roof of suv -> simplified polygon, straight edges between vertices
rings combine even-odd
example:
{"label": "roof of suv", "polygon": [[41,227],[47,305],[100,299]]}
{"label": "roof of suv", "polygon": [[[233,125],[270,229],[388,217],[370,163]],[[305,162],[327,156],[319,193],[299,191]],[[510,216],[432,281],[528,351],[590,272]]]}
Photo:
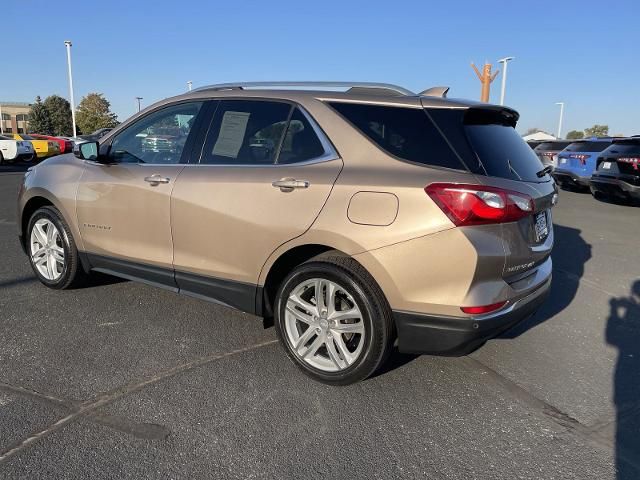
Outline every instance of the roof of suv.
{"label": "roof of suv", "polygon": [[[454,99],[446,98],[449,87],[432,87],[419,93],[415,93],[396,85],[380,83],[362,82],[248,82],[244,83],[226,83],[201,87],[174,98],[200,98],[226,96],[267,97],[295,100],[305,97],[320,100],[335,100],[367,102],[391,105],[420,106],[435,108],[467,108],[475,106],[492,106],[487,104],[464,99]],[[336,88],[348,89],[345,91],[335,91]]]}

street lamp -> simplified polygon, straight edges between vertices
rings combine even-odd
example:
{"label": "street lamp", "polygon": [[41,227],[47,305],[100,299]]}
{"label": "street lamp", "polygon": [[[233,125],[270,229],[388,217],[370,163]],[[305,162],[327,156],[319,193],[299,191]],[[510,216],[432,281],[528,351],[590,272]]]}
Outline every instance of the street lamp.
{"label": "street lamp", "polygon": [[69,82],[70,98],[72,118],[73,137],[76,137],[77,132],[76,131],[75,106],[73,88],[72,70],[71,65],[71,50],[72,42],[67,40],[64,43],[66,47],[67,54],[68,72]]}
{"label": "street lamp", "polygon": [[507,66],[508,62],[514,59],[516,57],[506,57],[499,60],[498,59],[498,63],[503,63],[502,76],[501,92],[500,99],[500,105],[504,105],[504,101],[506,85],[507,71]]}
{"label": "street lamp", "polygon": [[565,103],[563,102],[556,102],[555,104],[560,106],[559,122],[558,124],[557,137],[558,139],[562,138],[561,135],[562,128],[563,116],[564,107]]}
{"label": "street lamp", "polygon": [[3,134],[4,134],[3,128],[4,120],[2,113],[2,106],[0,102],[0,135]]}
{"label": "street lamp", "polygon": [[187,81],[188,91],[191,91],[192,89],[192,81]]}
{"label": "street lamp", "polygon": [[142,111],[141,110],[141,99],[142,101],[143,97],[135,97],[135,98],[137,101],[138,108],[138,112]]}

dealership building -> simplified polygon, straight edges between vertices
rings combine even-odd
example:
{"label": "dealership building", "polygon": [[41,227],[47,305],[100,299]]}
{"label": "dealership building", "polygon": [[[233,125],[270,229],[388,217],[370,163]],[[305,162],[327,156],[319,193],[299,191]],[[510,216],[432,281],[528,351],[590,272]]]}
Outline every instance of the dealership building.
{"label": "dealership building", "polygon": [[28,133],[28,116],[31,105],[29,103],[15,102],[0,102],[0,131],[4,133]]}

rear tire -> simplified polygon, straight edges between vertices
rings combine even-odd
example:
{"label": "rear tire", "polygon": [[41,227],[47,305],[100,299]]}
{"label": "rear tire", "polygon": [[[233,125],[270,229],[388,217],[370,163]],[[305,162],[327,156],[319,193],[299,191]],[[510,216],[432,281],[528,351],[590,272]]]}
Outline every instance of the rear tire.
{"label": "rear tire", "polygon": [[328,253],[315,258],[295,268],[283,281],[277,293],[275,304],[275,325],[279,339],[291,361],[307,375],[316,380],[330,385],[348,385],[365,379],[373,374],[387,359],[392,346],[393,336],[393,322],[390,308],[380,288],[368,272],[352,258]]}
{"label": "rear tire", "polygon": [[81,285],[87,280],[87,275],[82,268],[78,251],[69,227],[60,213],[55,207],[46,206],[36,210],[29,221],[25,238],[27,252],[31,266],[41,283],[52,289],[65,289]]}

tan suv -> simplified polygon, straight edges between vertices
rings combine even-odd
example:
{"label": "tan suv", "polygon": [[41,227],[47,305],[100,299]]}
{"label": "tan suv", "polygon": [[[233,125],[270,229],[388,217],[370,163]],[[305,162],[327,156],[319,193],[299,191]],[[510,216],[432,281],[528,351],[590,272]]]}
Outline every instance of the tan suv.
{"label": "tan suv", "polygon": [[281,83],[225,84],[203,88],[159,102],[134,116],[99,140],[82,144],[71,154],[51,158],[27,172],[19,194],[20,238],[37,277],[48,287],[62,289],[78,283],[91,271],[104,272],[208,300],[273,320],[280,340],[293,362],[311,377],[330,384],[347,384],[369,377],[385,360],[394,344],[403,352],[463,355],[533,313],[543,301],[550,285],[553,236],[550,211],[557,198],[555,185],[536,156],[514,129],[519,114],[508,108],[446,98],[446,87],[415,94],[394,85],[362,83]]}

